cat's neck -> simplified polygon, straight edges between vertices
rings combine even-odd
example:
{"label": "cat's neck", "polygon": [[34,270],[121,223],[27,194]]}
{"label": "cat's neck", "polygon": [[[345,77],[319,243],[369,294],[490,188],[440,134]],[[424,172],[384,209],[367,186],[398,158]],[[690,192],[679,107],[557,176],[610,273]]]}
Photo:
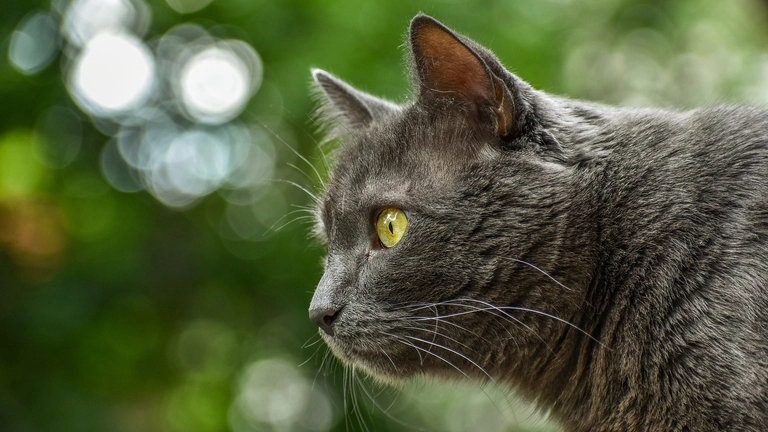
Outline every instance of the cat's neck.
{"label": "cat's neck", "polygon": [[[569,318],[596,341],[567,327],[570,336],[561,338],[559,356],[550,356],[548,374],[537,389],[539,400],[567,424],[581,424],[584,431],[617,421],[610,407],[618,407],[627,400],[634,400],[637,407],[648,403],[649,395],[638,390],[643,382],[668,371],[653,355],[664,348],[655,346],[674,337],[664,325],[680,312],[679,302],[699,298],[708,289],[707,280],[696,275],[709,274],[726,258],[721,254],[733,247],[730,239],[756,235],[757,228],[748,224],[747,210],[768,199],[768,193],[755,191],[755,184],[765,184],[763,167],[766,160],[758,126],[747,130],[731,123],[722,111],[730,108],[684,112],[648,110],[606,110],[601,106],[572,104],[570,122],[581,117],[585,121],[576,132],[559,137],[577,149],[583,133],[589,136],[593,147],[581,149],[593,155],[575,168],[572,192],[575,200],[592,208],[581,227],[592,227],[591,236],[577,235],[592,242],[582,250],[594,253],[591,282],[579,287],[583,292],[582,308]],[[764,121],[741,110],[740,116],[755,125]],[[727,137],[736,135],[740,138],[731,142]],[[733,302],[749,300],[732,298]]]}
{"label": "cat's neck", "polygon": [[[628,285],[640,291],[645,281],[641,279],[662,255],[669,252],[669,244],[681,240],[672,232],[661,228],[674,224],[685,208],[677,206],[668,207],[658,204],[677,202],[679,190],[672,183],[660,188],[658,182],[675,171],[674,163],[663,157],[649,161],[645,154],[655,152],[669,140],[675,124],[688,114],[650,110],[618,110],[599,105],[550,98],[547,111],[557,113],[557,120],[546,126],[558,132],[557,138],[576,161],[568,170],[570,180],[564,190],[569,196],[568,205],[559,217],[565,232],[555,238],[566,239],[557,245],[557,259],[546,263],[548,271],[562,279],[574,292],[567,295],[559,317],[572,325],[561,325],[559,333],[551,334],[548,346],[536,354],[536,359],[522,368],[523,392],[535,397],[542,406],[551,407],[566,424],[569,418],[577,419],[584,424],[601,421],[598,417],[605,413],[598,407],[616,404],[614,393],[604,391],[607,386],[624,385],[641,367],[633,357],[634,341],[628,341],[627,320],[635,319],[623,310],[631,305],[635,294],[625,291]],[[670,133],[644,137],[644,130],[650,121],[659,131],[669,127]],[[686,151],[667,147],[667,154]],[[617,139],[617,132],[627,136]]]}

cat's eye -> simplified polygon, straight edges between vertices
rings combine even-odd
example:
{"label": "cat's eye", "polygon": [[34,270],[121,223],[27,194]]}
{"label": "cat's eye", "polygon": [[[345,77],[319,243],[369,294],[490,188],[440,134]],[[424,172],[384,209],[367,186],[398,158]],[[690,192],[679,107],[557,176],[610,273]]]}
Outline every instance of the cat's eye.
{"label": "cat's eye", "polygon": [[403,210],[396,208],[387,208],[380,212],[376,224],[376,228],[379,240],[384,247],[390,248],[396,245],[404,235],[408,222],[407,216]]}

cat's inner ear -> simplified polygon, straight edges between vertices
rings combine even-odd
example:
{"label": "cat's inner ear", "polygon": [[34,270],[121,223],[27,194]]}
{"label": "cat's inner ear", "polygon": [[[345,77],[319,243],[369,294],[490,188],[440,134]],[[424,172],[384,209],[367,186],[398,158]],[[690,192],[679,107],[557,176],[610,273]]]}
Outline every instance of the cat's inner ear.
{"label": "cat's inner ear", "polygon": [[482,123],[492,122],[496,133],[500,138],[508,138],[514,133],[515,119],[515,106],[510,90],[502,79],[493,74],[486,64],[475,51],[450,30],[434,19],[424,15],[419,15],[411,22],[410,39],[419,81],[421,98],[432,98],[447,99],[463,104],[476,116],[476,120]]}
{"label": "cat's inner ear", "polygon": [[312,73],[315,81],[328,103],[326,107],[332,114],[340,118],[352,129],[363,128],[372,122],[398,110],[398,106],[392,103],[358,90],[327,72],[313,68]]}

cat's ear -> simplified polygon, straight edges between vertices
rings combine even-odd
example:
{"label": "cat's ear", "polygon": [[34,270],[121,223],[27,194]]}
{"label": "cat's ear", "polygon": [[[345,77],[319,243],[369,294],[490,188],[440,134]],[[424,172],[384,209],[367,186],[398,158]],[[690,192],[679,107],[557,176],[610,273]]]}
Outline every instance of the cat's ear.
{"label": "cat's ear", "polygon": [[[466,110],[481,127],[489,128],[502,139],[512,139],[516,133],[516,103],[509,85],[491,70],[486,60],[496,62],[490,53],[479,54],[482,48],[456,34],[434,19],[425,15],[418,15],[412,20],[410,28],[410,41],[419,82],[419,97],[426,100],[437,98],[457,103]],[[494,69],[504,70],[502,66],[494,64]]]}
{"label": "cat's ear", "polygon": [[353,130],[362,128],[374,121],[395,112],[399,109],[397,105],[356,89],[327,72],[313,68],[312,73],[318,87],[327,100],[326,109],[332,116],[337,117],[344,121],[346,126]]}

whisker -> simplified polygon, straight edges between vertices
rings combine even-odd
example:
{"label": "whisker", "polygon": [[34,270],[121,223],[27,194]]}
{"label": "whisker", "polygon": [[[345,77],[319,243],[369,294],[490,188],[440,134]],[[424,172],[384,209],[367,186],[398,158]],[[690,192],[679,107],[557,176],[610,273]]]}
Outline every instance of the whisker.
{"label": "whisker", "polygon": [[[460,316],[468,314],[472,312],[457,312],[445,315],[439,315],[438,317],[420,316],[409,316],[403,317],[400,319],[415,321],[431,321],[435,319],[439,319],[441,323],[453,326],[467,332],[476,337],[483,337],[480,334],[456,323],[443,318],[450,318],[456,316]],[[412,311],[416,311],[429,308],[430,309],[443,305],[449,306],[454,305],[465,307],[469,307],[470,306],[459,303],[453,304],[451,299],[448,301],[438,302],[420,306],[413,308]]]}
{"label": "whisker", "polygon": [[[450,320],[444,319],[447,316],[440,316],[439,319],[441,324],[445,324],[453,326],[459,329],[468,333],[473,337],[480,338],[484,340],[489,343],[494,343],[484,335],[468,329],[465,327],[455,323],[451,322]],[[504,329],[509,337],[505,339],[501,337],[497,334],[497,338],[501,341],[506,340],[513,340],[519,349],[519,346],[510,331],[505,327]],[[429,321],[435,318],[419,317],[406,317],[405,319],[413,321]],[[420,327],[413,327],[407,326],[403,328],[418,329]],[[458,343],[461,343],[454,339],[450,339]],[[447,338],[447,336],[443,335],[442,336]],[[427,331],[427,329],[423,329],[423,330]]]}
{"label": "whisker", "polygon": [[433,308],[435,315],[435,320],[434,318],[435,324],[434,333],[433,337],[432,342],[435,342],[436,337],[437,338],[439,326],[439,322],[441,321],[439,318],[439,312],[436,305]]}
{"label": "whisker", "polygon": [[327,349],[322,359],[321,363],[316,372],[315,375],[312,386],[313,390],[314,388],[318,377],[321,371],[323,371],[323,376],[326,377],[328,372],[323,370],[325,369],[323,368],[327,366],[326,363],[327,359],[328,359],[330,354],[330,350]]}
{"label": "whisker", "polygon": [[296,203],[291,203],[289,206],[297,209],[314,215],[315,214],[315,210],[312,206],[295,204]]}
{"label": "whisker", "polygon": [[348,383],[349,366],[344,364],[343,381],[342,379],[343,385],[342,396],[343,400],[343,404],[345,416],[345,424],[348,431],[349,423],[350,423],[349,418],[349,411],[348,404],[349,396],[347,387]]}
{"label": "whisker", "polygon": [[510,306],[502,307],[500,308],[503,309],[513,310],[538,314],[560,322],[565,324],[573,328],[579,332],[583,334],[604,348],[610,350],[610,348],[605,345],[600,341],[586,331],[568,321],[551,314],[541,311],[522,307]]}
{"label": "whisker", "polygon": [[[421,354],[421,353],[417,347],[413,345],[410,345],[416,348],[416,352],[419,358],[420,364],[422,367],[424,364],[424,359]],[[396,336],[396,335],[384,332],[382,332],[383,334],[396,338],[397,340],[402,342],[400,336]]]}
{"label": "whisker", "polygon": [[[451,321],[446,319],[446,316],[440,316],[437,310],[438,304],[430,304],[429,307],[435,309],[436,317],[416,316],[410,316],[402,317],[401,320],[418,321],[429,321],[434,320],[438,321],[435,326],[437,330],[440,323],[452,326],[470,334],[471,336],[481,338],[489,343],[493,342],[483,335]],[[506,340],[512,340],[519,349],[519,345],[507,327],[503,328],[509,337],[505,339],[496,334],[497,338],[501,341]],[[405,328],[418,329],[422,329],[417,327],[407,327]],[[422,309],[426,307],[419,307],[415,309]],[[454,339],[450,339],[456,342],[461,343]],[[441,336],[445,337],[447,336],[443,335]]]}
{"label": "whisker", "polygon": [[[277,224],[287,217],[294,214],[298,213],[307,212],[303,209],[298,209],[289,212],[285,214],[278,219],[269,227],[267,231],[269,231],[273,229]],[[295,219],[290,222],[288,223],[291,223],[296,220]]]}
{"label": "whisker", "polygon": [[[298,367],[302,367],[310,361],[319,351],[322,347],[322,345],[319,345],[315,350],[311,356],[306,360],[300,364],[299,363]],[[317,342],[316,342],[312,344],[317,344]]]}
{"label": "whisker", "polygon": [[[325,167],[326,171],[330,168],[330,164],[325,154],[323,147],[323,142],[317,140],[313,134],[308,132],[302,127],[306,134],[313,142],[319,151],[323,160],[323,166]],[[311,115],[307,115],[308,121],[316,126],[320,126],[319,119]],[[296,129],[300,128],[299,127],[298,122],[290,118],[286,118],[287,122]]]}
{"label": "whisker", "polygon": [[[479,300],[471,299],[456,299],[435,303],[435,305],[441,305],[468,308],[472,310],[461,312],[456,312],[442,316],[442,318],[448,318],[467,315],[478,312],[499,312],[501,318],[510,323],[521,326],[536,336],[544,345],[550,353],[554,354],[552,347],[536,332],[529,326],[520,320],[500,309],[488,303]],[[513,341],[520,351],[520,346],[515,338],[506,327],[504,329],[507,333],[508,339]],[[483,308],[471,305],[460,303],[462,301],[473,301],[488,306]],[[428,321],[433,318],[428,317],[421,317],[417,321]],[[502,340],[500,336],[496,334],[497,338]]]}
{"label": "whisker", "polygon": [[[453,338],[441,333],[425,328],[413,326],[404,326],[401,328],[422,331],[433,333],[436,337],[438,336],[451,341],[458,344],[467,349],[474,351],[474,350],[465,344]],[[434,344],[435,339],[431,340]]]}
{"label": "whisker", "polygon": [[314,165],[289,144],[281,137],[264,123],[256,120],[260,126],[268,131],[275,137],[292,152],[304,162],[313,170],[321,184],[325,188],[325,184],[322,177],[319,172]]}
{"label": "whisker", "polygon": [[358,382],[358,378],[356,374],[356,370],[354,364],[351,368],[350,383],[352,398],[353,413],[354,411],[358,419],[358,423],[364,431],[368,432],[369,428],[365,422],[365,419],[363,415],[363,411],[360,406],[356,389],[355,383]]}
{"label": "whisker", "polygon": [[463,358],[474,366],[490,379],[489,380],[495,383],[495,381],[481,366],[471,359],[465,355],[449,347],[420,338],[414,336],[404,335],[403,337],[414,340],[419,341],[428,345],[443,349],[459,356]]}
{"label": "whisker", "polygon": [[425,309],[435,309],[436,317],[418,316],[420,315],[412,316],[404,316],[398,318],[402,320],[425,321],[438,319],[443,323],[454,326],[475,336],[479,336],[475,332],[455,323],[441,319],[448,316],[445,315],[438,315],[436,307],[442,304],[440,303],[419,303],[418,305],[408,304],[404,304],[403,306],[397,307],[394,311],[409,309],[409,312],[414,312]]}
{"label": "whisker", "polygon": [[419,431],[425,431],[426,429],[407,423],[401,420],[396,418],[389,412],[394,405],[397,401],[396,397],[385,410],[375,399],[375,395],[371,394],[371,393],[364,385],[363,381],[360,379],[358,379],[358,384],[360,388],[369,399],[375,407],[379,409],[386,417],[398,424],[407,428],[412,429]]}
{"label": "whisker", "polygon": [[[425,352],[433,356],[451,366],[461,374],[468,379],[472,379],[468,375],[458,367],[446,359],[439,355],[430,351],[425,350],[422,348],[406,340],[403,340],[401,337],[384,332],[381,332],[395,338],[399,342],[403,344]],[[500,408],[496,404],[488,393],[482,387],[478,385],[478,388],[485,394],[494,406],[498,412],[502,412]],[[486,372],[475,363],[468,359],[467,360],[471,362],[487,375],[492,382],[496,382]],[[420,340],[423,342],[428,343],[427,341]],[[439,346],[442,348],[447,349],[446,347]],[[460,355],[460,353],[456,353]]]}
{"label": "whisker", "polygon": [[[456,299],[456,300],[444,303],[445,304],[450,304],[455,306],[472,307],[476,312],[491,311],[499,312],[505,320],[511,323],[520,325],[532,333],[547,347],[550,352],[554,354],[554,352],[547,342],[535,331],[530,326],[501,309],[489,303],[480,300],[472,299]],[[455,302],[462,302],[460,301],[477,302],[487,307],[484,308],[458,303]]]}
{"label": "whisker", "polygon": [[[302,345],[302,348],[308,348],[317,344],[322,341],[322,337],[321,337],[317,334],[312,336]],[[310,341],[315,338],[318,338],[313,342],[310,343]]]}
{"label": "whisker", "polygon": [[493,256],[498,258],[515,262],[526,265],[542,274],[561,287],[569,291],[573,291],[573,290],[556,279],[548,273],[535,265],[526,261],[519,259],[505,256],[493,255]]}
{"label": "whisker", "polygon": [[[477,333],[458,324],[447,320],[442,319],[450,316],[443,315],[439,317],[441,323],[453,326],[461,330],[469,333],[474,336],[479,336]],[[435,317],[417,316],[405,316],[400,318],[401,320],[420,321],[431,321],[436,319]]]}
{"label": "whisker", "polygon": [[288,184],[298,188],[299,189],[304,192],[309,196],[316,202],[319,202],[319,197],[315,194],[309,191],[309,190],[295,182],[289,180],[281,179],[274,179],[271,181],[275,182],[279,182]]}
{"label": "whisker", "polygon": [[407,346],[409,346],[417,350],[417,352],[422,351],[431,355],[444,362],[456,370],[468,379],[470,379],[469,375],[468,375],[457,366],[452,363],[446,359],[439,355],[426,350],[412,343],[405,340],[398,336],[384,332],[382,333],[392,337],[399,342]]}
{"label": "whisker", "polygon": [[386,356],[389,361],[392,365],[396,372],[399,374],[399,369],[398,369],[390,355],[380,346],[378,346],[379,351]]}
{"label": "whisker", "polygon": [[[441,303],[443,304],[461,306],[463,305],[460,303],[454,303],[460,301],[479,303],[488,307],[485,308],[479,308],[474,311],[492,310],[503,311],[508,310],[535,313],[562,323],[569,326],[588,337],[605,348],[607,348],[605,345],[589,333],[569,321],[548,313],[534,309],[516,306],[496,306],[481,300],[468,298],[464,298],[446,302]],[[521,321],[504,312],[505,315],[525,326]],[[472,311],[467,312],[458,312],[455,314],[459,315],[472,313]],[[444,315],[444,317],[450,316],[452,315]],[[526,326],[528,328],[532,331],[533,330]]]}
{"label": "whisker", "polygon": [[279,231],[289,225],[295,222],[300,221],[309,221],[314,222],[315,218],[312,216],[304,215],[306,216],[301,216],[294,218],[287,222],[281,225],[273,231],[275,232],[275,233]]}
{"label": "whisker", "polygon": [[312,182],[316,181],[303,170],[299,168],[299,167],[292,163],[289,162],[286,164],[292,168],[293,168],[305,177],[311,182]]}

